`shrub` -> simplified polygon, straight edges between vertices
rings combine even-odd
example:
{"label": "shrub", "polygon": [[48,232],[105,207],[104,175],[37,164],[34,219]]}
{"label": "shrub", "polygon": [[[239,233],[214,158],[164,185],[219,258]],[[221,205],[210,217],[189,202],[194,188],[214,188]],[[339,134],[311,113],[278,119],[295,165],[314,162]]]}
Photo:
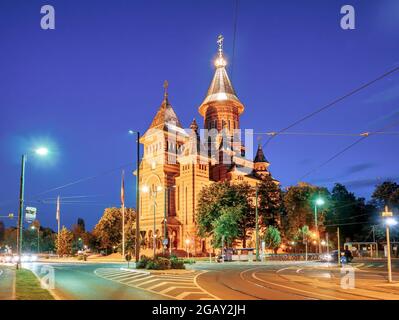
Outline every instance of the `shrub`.
{"label": "shrub", "polygon": [[147,263],[147,269],[159,270],[163,270],[170,269],[171,267],[171,262],[168,258],[158,257],[154,260],[152,260]]}
{"label": "shrub", "polygon": [[137,261],[136,268],[139,269],[143,269],[147,268],[148,263],[152,260],[148,257],[144,255],[143,254],[138,262]]}
{"label": "shrub", "polygon": [[158,257],[156,260],[163,271],[165,269],[170,269],[171,267],[171,263],[170,259],[162,257]]}
{"label": "shrub", "polygon": [[171,264],[171,269],[185,269],[184,261],[180,259],[175,258],[170,260]]}
{"label": "shrub", "polygon": [[79,261],[83,261],[81,260],[86,261],[87,261],[87,255],[78,255],[77,260]]}
{"label": "shrub", "polygon": [[158,265],[154,262],[156,261],[150,260],[149,260],[146,265],[146,269],[155,270],[159,269],[158,268]]}

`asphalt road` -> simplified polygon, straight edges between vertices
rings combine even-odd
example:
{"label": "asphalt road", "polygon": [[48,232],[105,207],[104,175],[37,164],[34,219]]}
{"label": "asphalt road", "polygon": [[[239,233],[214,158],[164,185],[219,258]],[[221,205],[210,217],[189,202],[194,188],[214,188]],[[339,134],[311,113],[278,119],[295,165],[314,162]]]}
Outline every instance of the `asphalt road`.
{"label": "asphalt road", "polygon": [[126,264],[99,264],[89,263],[85,264],[75,263],[61,263],[63,264],[50,263],[46,264],[42,263],[33,263],[23,265],[33,271],[38,275],[42,277],[41,271],[43,266],[48,266],[52,267],[55,273],[55,285],[52,291],[57,298],[65,300],[149,300],[168,299],[164,296],[160,295],[137,288],[127,286],[122,283],[112,281],[98,276],[95,271],[102,268],[112,268],[118,271],[121,266],[126,267]]}
{"label": "asphalt road", "polygon": [[244,263],[240,264],[232,263],[198,263],[191,266],[193,272],[180,275],[153,275],[120,270],[121,264],[67,263],[34,263],[25,265],[40,275],[42,267],[50,266],[55,270],[55,287],[53,292],[59,299],[90,299],[94,300],[109,299],[154,299],[158,300],[173,299],[222,299],[245,300],[253,299],[272,300],[341,300],[388,299],[399,300],[399,260],[394,260],[393,267],[393,284],[387,284],[386,263],[382,260],[356,261],[351,265],[351,269],[342,270],[336,266],[316,262],[302,263]]}
{"label": "asphalt road", "polygon": [[222,264],[207,266],[208,272],[198,277],[198,285],[222,299],[236,299],[289,300],[349,300],[380,299],[399,300],[399,265],[395,261],[393,279],[396,283],[388,285],[387,280],[386,264],[382,261],[364,261],[355,263],[343,270],[334,266],[323,263],[293,264],[286,263],[269,265],[232,265]]}

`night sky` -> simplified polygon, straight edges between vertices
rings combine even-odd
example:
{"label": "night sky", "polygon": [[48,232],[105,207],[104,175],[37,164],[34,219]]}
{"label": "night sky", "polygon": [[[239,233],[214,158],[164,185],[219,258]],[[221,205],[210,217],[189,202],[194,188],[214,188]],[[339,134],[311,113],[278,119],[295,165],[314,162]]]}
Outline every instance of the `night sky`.
{"label": "night sky", "polygon": [[[17,212],[21,154],[39,145],[48,145],[52,152],[47,159],[27,158],[26,193],[27,205],[37,206],[41,223],[56,228],[54,198],[59,194],[66,199],[61,208],[62,223],[69,227],[80,217],[84,218],[88,227],[92,229],[106,206],[120,206],[120,178],[122,166],[129,174],[135,167],[135,139],[127,134],[129,129],[145,131],[160,105],[163,93],[162,82],[168,79],[170,101],[182,123],[188,127],[193,117],[203,126],[197,110],[203,99],[213,74],[212,60],[217,51],[216,38],[221,32],[225,38],[225,53],[229,63],[228,70],[237,93],[246,108],[241,120],[241,128],[252,128],[256,132],[277,131],[309,113],[399,65],[399,0],[338,1],[302,0],[267,1],[239,0],[235,52],[233,60],[233,40],[235,0],[192,1],[182,0],[159,1],[85,0],[44,1],[0,0],[0,215]],[[321,132],[354,133],[377,130],[399,119],[399,71],[290,130],[294,132]],[[340,181],[358,195],[369,198],[375,184],[387,178],[398,180],[398,135],[378,135],[367,139],[308,177],[305,181],[329,187]],[[285,186],[297,183],[300,177],[355,141],[358,137],[285,135],[274,138],[265,149],[273,176]],[[340,7],[351,3],[356,9],[356,30],[343,30],[340,26]],[[45,4],[54,5],[56,13],[56,30],[40,29],[40,7]],[[134,178],[127,173],[126,183],[127,205],[134,206]],[[399,125],[389,130],[399,132]],[[66,187],[51,190],[78,181]]]}

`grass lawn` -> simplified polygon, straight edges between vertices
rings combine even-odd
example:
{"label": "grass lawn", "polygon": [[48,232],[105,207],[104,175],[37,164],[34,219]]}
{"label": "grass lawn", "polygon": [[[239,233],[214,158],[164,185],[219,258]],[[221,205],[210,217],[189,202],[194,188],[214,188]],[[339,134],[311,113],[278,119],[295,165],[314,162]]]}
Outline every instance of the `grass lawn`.
{"label": "grass lawn", "polygon": [[53,296],[47,290],[42,288],[40,283],[36,276],[29,270],[25,269],[16,270],[16,300],[54,300]]}

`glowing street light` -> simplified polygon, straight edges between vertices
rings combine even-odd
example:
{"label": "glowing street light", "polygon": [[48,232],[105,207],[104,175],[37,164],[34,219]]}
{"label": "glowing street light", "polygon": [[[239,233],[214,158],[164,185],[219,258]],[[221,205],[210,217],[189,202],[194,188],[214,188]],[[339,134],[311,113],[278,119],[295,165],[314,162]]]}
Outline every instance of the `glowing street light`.
{"label": "glowing street light", "polygon": [[398,224],[398,222],[393,218],[387,218],[385,222],[386,224],[390,226],[394,226]]}
{"label": "glowing street light", "polygon": [[36,149],[35,152],[36,154],[40,156],[44,156],[48,155],[49,151],[46,147],[40,147]]}

